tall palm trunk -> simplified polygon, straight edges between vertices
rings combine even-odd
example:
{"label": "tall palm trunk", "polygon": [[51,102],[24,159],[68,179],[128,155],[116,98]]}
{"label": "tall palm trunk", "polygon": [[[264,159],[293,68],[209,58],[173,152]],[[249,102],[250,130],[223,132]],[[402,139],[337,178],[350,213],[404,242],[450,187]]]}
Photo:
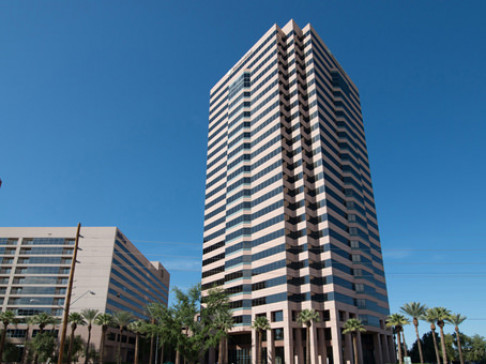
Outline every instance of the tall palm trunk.
{"label": "tall palm trunk", "polygon": [[100,364],[103,364],[104,360],[104,355],[105,341],[107,329],[107,327],[108,326],[104,325],[102,327],[102,333],[100,341],[100,354],[99,352],[100,358]]}
{"label": "tall palm trunk", "polygon": [[228,338],[226,335],[224,342],[224,353],[223,364],[229,363],[228,362]]}
{"label": "tall palm trunk", "polygon": [[[40,324],[39,327],[39,334],[43,334],[44,332],[45,326],[44,324]],[[38,364],[38,355],[36,352],[34,355],[34,364]]]}
{"label": "tall palm trunk", "polygon": [[441,340],[442,355],[443,359],[443,364],[447,364],[447,357],[445,344],[445,340],[443,328],[444,325],[443,324],[439,324]]}
{"label": "tall palm trunk", "polygon": [[358,355],[359,355],[358,351],[357,338],[357,334],[352,334],[352,339],[354,355],[354,364],[358,364],[359,362],[359,360]]}
{"label": "tall palm trunk", "polygon": [[1,364],[2,360],[3,350],[4,350],[6,335],[8,326],[9,325],[4,323],[4,330],[3,330],[0,342],[0,364]]}
{"label": "tall palm trunk", "polygon": [[88,325],[88,335],[86,347],[85,352],[85,364],[88,364],[89,360],[89,352],[91,336],[91,332],[92,326],[90,322]]}
{"label": "tall palm trunk", "polygon": [[[418,344],[420,363],[423,364],[424,362],[422,347],[418,327],[418,322],[417,318],[414,317],[413,322],[415,329],[417,340],[417,346]],[[463,364],[462,362],[461,364]]]}
{"label": "tall palm trunk", "polygon": [[463,364],[464,364],[464,359],[463,357],[461,344],[459,330],[458,326],[455,326],[456,335],[457,339],[457,343],[460,360],[460,363]]}
{"label": "tall palm trunk", "polygon": [[262,364],[262,331],[258,331],[258,345],[257,360],[258,364]]}
{"label": "tall palm trunk", "polygon": [[139,340],[140,336],[139,332],[136,332],[135,350],[134,356],[135,356],[134,360],[134,364],[138,364],[139,350]]}
{"label": "tall palm trunk", "polygon": [[434,347],[436,355],[437,364],[440,364],[440,356],[437,343],[435,330],[436,328],[434,324],[431,324],[432,335],[433,339]]}
{"label": "tall palm trunk", "polygon": [[[155,340],[155,336],[154,338],[153,332],[150,338],[150,346],[149,359],[149,363],[147,364],[153,364],[154,346]],[[152,326],[153,325],[155,324],[155,320],[153,317],[150,322]]]}
{"label": "tall palm trunk", "polygon": [[74,336],[77,325],[74,322],[71,326],[71,335],[69,343],[67,360],[69,364],[71,363],[72,359],[72,351],[74,339]]}
{"label": "tall palm trunk", "polygon": [[223,352],[224,342],[224,338],[223,336],[220,340],[219,344],[218,353],[218,364],[223,364],[223,360],[224,355]]}
{"label": "tall palm trunk", "polygon": [[311,363],[310,340],[310,323],[306,325],[306,364],[310,364]]}
{"label": "tall palm trunk", "polygon": [[176,350],[175,356],[176,354],[175,364],[180,364],[180,357],[179,350]]}
{"label": "tall palm trunk", "polygon": [[[28,346],[24,344],[24,350],[22,360],[22,364],[27,364],[28,362],[29,353]],[[27,330],[25,338],[25,343],[28,343],[30,340],[30,323],[27,328]]]}
{"label": "tall palm trunk", "polygon": [[120,364],[121,364],[121,347],[122,337],[123,327],[120,327],[119,330],[119,336],[117,352],[117,363]]}
{"label": "tall palm trunk", "polygon": [[397,335],[398,343],[397,348],[398,346],[398,354],[399,364],[403,364],[402,350],[401,341],[401,333],[398,329]]}
{"label": "tall palm trunk", "polygon": [[154,343],[154,335],[151,335],[150,342],[149,360],[148,364],[152,364],[153,362]]}
{"label": "tall palm trunk", "polygon": [[405,337],[405,335],[404,333],[402,337],[403,341],[403,345],[404,353],[403,352],[404,357],[407,356],[408,356],[408,350]]}

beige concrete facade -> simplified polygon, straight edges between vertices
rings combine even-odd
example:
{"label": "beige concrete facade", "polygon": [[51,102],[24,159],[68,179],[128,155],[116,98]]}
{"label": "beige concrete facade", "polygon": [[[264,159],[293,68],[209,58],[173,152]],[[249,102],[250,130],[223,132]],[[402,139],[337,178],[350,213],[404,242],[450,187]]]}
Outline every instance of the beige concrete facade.
{"label": "beige concrete facade", "polygon": [[[281,29],[275,24],[211,90],[206,186],[202,284],[203,292],[215,286],[222,287],[230,293],[235,325],[229,341],[229,363],[256,363],[256,336],[250,325],[257,315],[266,315],[271,325],[264,344],[268,364],[300,364],[305,362],[305,345],[311,345],[311,364],[335,363],[342,364],[352,361],[351,339],[340,332],[347,318],[360,318],[368,331],[359,338],[360,352],[359,364],[379,364],[394,361],[390,331],[384,328],[384,320],[388,312],[388,302],[374,201],[358,90],[310,25],[301,29],[291,21]],[[302,309],[313,309],[320,313],[321,321],[313,325],[309,339],[296,318]]]}
{"label": "beige concrete facade", "polygon": [[[81,227],[78,253],[76,262],[70,312],[80,312],[86,308],[95,309],[102,313],[113,313],[117,311],[127,311],[133,314],[134,318],[146,319],[145,305],[152,302],[168,303],[170,275],[160,262],[149,262],[137,248],[115,227]],[[73,252],[76,227],[0,227],[0,297],[2,311],[9,310],[16,312],[19,317],[28,317],[46,311],[61,320],[65,303],[69,273]],[[8,332],[14,343],[22,345],[28,325],[20,324]],[[116,330],[110,330],[106,343],[106,359],[113,359],[116,345]],[[127,333],[122,352],[123,359],[129,359],[133,354],[133,339]],[[98,350],[102,330],[94,324],[91,341],[94,348]],[[76,333],[87,339],[87,327],[79,327]],[[38,327],[30,327],[29,338]],[[59,330],[58,324],[54,329]]]}

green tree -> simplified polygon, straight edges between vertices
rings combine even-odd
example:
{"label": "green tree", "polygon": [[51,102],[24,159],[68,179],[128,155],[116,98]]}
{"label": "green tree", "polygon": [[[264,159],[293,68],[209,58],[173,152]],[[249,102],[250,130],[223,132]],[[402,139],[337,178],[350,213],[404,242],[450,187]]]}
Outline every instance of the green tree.
{"label": "green tree", "polygon": [[260,316],[256,317],[252,324],[252,328],[256,330],[255,331],[257,335],[258,342],[257,347],[257,363],[260,364],[264,361],[262,353],[263,352],[262,348],[262,344],[263,332],[270,329],[270,325],[266,316]]}
{"label": "green tree", "polygon": [[[437,357],[434,346],[433,339],[432,335],[438,336],[436,332],[429,331],[422,335],[421,341],[424,359],[424,363],[436,363]],[[410,352],[410,356],[413,363],[418,363],[420,360],[418,348],[417,341],[415,341],[412,346]],[[437,336],[436,338],[437,341]],[[439,357],[440,359],[440,354]]]}
{"label": "green tree", "polygon": [[117,327],[119,331],[119,335],[117,349],[117,363],[120,364],[122,360],[121,355],[121,350],[122,336],[123,332],[129,323],[133,320],[133,316],[131,313],[124,311],[118,311],[113,314],[112,320],[113,324]]}
{"label": "green tree", "polygon": [[156,318],[155,315],[157,310],[156,307],[157,303],[151,303],[147,305],[146,309],[148,316],[150,319],[149,324],[146,325],[145,330],[146,335],[149,336],[150,340],[149,359],[148,364],[152,364],[153,362],[154,350],[154,340],[156,336],[156,332],[155,327]]}
{"label": "green tree", "polygon": [[227,344],[228,332],[234,327],[234,322],[231,313],[221,310],[216,313],[213,323],[217,331],[217,336],[219,339],[218,363],[223,364],[227,362]]}
{"label": "green tree", "polygon": [[147,307],[151,321],[145,325],[145,333],[151,337],[158,337],[160,345],[164,348],[169,347],[173,348],[175,352],[175,363],[180,364],[181,356],[189,363],[195,363],[210,348],[219,348],[219,361],[225,361],[226,343],[226,338],[233,325],[229,303],[228,294],[220,288],[210,289],[202,299],[200,285],[196,285],[185,292],[177,288],[172,289],[175,295],[174,303],[168,309],[163,303],[151,303]]}
{"label": "green tree", "polygon": [[440,330],[441,343],[443,362],[443,364],[447,364],[447,354],[446,347],[444,329],[443,331],[444,326],[448,319],[451,313],[450,310],[447,309],[443,307],[436,307],[432,309],[433,311],[433,316],[434,316],[437,323],[437,327],[438,325]]}
{"label": "green tree", "polygon": [[401,334],[403,331],[403,326],[409,324],[409,320],[404,316],[400,314],[393,314],[389,315],[386,321],[386,326],[391,327],[393,327],[397,335],[398,342],[397,346],[398,350],[399,362],[401,364],[403,364],[403,359],[401,343]]}
{"label": "green tree", "polygon": [[100,364],[103,364],[104,358],[104,354],[106,335],[109,325],[110,327],[113,323],[113,318],[111,314],[106,313],[102,313],[102,314],[97,315],[94,321],[94,323],[102,328],[102,332],[100,340],[100,352],[99,354],[100,358]]}
{"label": "green tree", "polygon": [[311,362],[310,339],[310,335],[312,322],[319,322],[320,318],[318,312],[312,309],[304,309],[298,314],[297,321],[301,324],[306,326],[306,363],[310,364]]}
{"label": "green tree", "polygon": [[57,340],[51,332],[41,332],[39,331],[28,343],[30,349],[34,354],[35,360],[40,360],[41,362],[45,362],[49,359],[53,359],[55,349],[57,344]]}
{"label": "green tree", "polygon": [[411,317],[413,321],[412,321],[415,328],[416,335],[417,339],[418,350],[419,350],[420,363],[424,363],[424,359],[422,347],[418,328],[419,324],[419,318],[425,314],[427,307],[419,302],[412,302],[406,304],[401,307],[401,311]]}
{"label": "green tree", "polygon": [[99,311],[95,309],[85,309],[81,311],[81,313],[87,324],[88,331],[87,344],[86,342],[85,355],[84,353],[85,359],[85,364],[88,364],[89,360],[89,353],[91,340],[91,336],[92,326],[94,322],[94,321],[98,315]]}
{"label": "green tree", "polygon": [[[30,335],[31,325],[35,323],[33,317],[29,317],[25,319],[25,323],[27,324],[27,327],[25,339],[25,343],[28,343],[30,340]],[[22,364],[27,364],[28,362],[29,357],[30,353],[29,346],[24,344],[24,348],[22,360]]]}
{"label": "green tree", "polygon": [[50,324],[54,325],[55,324],[57,323],[57,320],[51,315],[45,312],[42,312],[32,317],[32,322],[37,325],[38,325],[40,333],[44,333],[45,327]]}
{"label": "green tree", "polygon": [[[71,362],[77,363],[80,355],[84,352],[85,344],[84,340],[79,335],[75,335],[73,340],[65,341],[64,346],[64,352],[67,353],[69,352],[69,348],[71,348]],[[69,358],[66,355],[65,359],[66,363]]]}
{"label": "green tree", "polygon": [[5,362],[12,363],[19,362],[19,358],[21,358],[22,353],[22,349],[16,345],[6,340],[3,353],[3,359]]}
{"label": "green tree", "polygon": [[[201,286],[198,284],[188,290],[187,293],[182,291],[174,287],[175,298],[175,302],[171,308],[167,311],[167,315],[165,316],[166,322],[170,331],[176,351],[176,364],[180,364],[180,354],[190,363],[196,362],[200,355],[202,355],[207,347],[207,340],[209,336],[210,327],[206,323],[205,316],[201,314],[200,310],[201,298]],[[195,321],[196,316],[201,318]]]}
{"label": "green tree", "polygon": [[357,341],[357,337],[358,333],[362,332],[366,332],[366,330],[363,325],[360,319],[351,318],[347,320],[343,326],[343,334],[350,334],[352,338],[354,357],[354,364],[358,364],[359,362],[359,355]]}
{"label": "green tree", "polygon": [[456,334],[457,345],[460,361],[461,364],[464,364],[464,359],[462,351],[461,343],[460,338],[459,325],[463,323],[467,318],[467,317],[457,313],[458,314],[450,314],[448,318],[447,317],[447,321],[454,325],[455,330]]}
{"label": "green tree", "polygon": [[147,310],[151,319],[150,323],[145,325],[145,332],[151,339],[151,347],[149,355],[149,364],[153,363],[153,338],[158,337],[159,339],[159,345],[165,350],[166,346],[175,346],[176,338],[173,334],[175,331],[174,314],[165,304],[159,303],[152,303],[147,306]]}
{"label": "green tree", "polygon": [[[45,312],[40,313],[32,317],[32,322],[37,325],[38,325],[39,329],[39,334],[44,334],[46,326],[50,324],[54,325],[58,322],[53,316]],[[39,348],[43,349],[44,351],[41,350],[42,353],[45,353],[48,348],[49,348],[50,342],[47,336],[42,336],[42,338],[38,339],[39,341],[38,345],[36,344]],[[34,349],[34,363],[37,364],[39,357],[39,351]]]}
{"label": "green tree", "polygon": [[471,337],[467,337],[466,342],[464,353],[465,359],[467,361],[471,361],[483,364],[486,363],[486,339],[479,335],[475,335]]}
{"label": "green tree", "polygon": [[69,314],[68,318],[68,322],[71,323],[71,334],[69,344],[67,359],[68,363],[72,363],[73,345],[75,338],[75,332],[78,326],[81,325],[83,326],[86,325],[86,322],[81,314],[76,312],[73,312]]}
{"label": "green tree", "polygon": [[455,342],[454,337],[452,334],[445,334],[444,337],[445,344],[447,357],[450,362],[457,361],[458,361],[459,357],[458,352],[454,347]]}
{"label": "green tree", "polygon": [[437,342],[435,331],[436,329],[436,324],[435,326],[436,319],[435,310],[431,308],[426,310],[425,314],[421,317],[421,319],[429,323],[430,323],[430,327],[432,332],[433,343],[436,356],[436,360],[438,364],[440,364],[440,357]]}
{"label": "green tree", "polygon": [[139,354],[139,345],[140,337],[145,331],[145,322],[141,320],[131,321],[127,326],[128,330],[132,331],[136,335],[135,348],[134,360],[134,364],[138,364]]}
{"label": "green tree", "polygon": [[228,335],[228,333],[234,325],[230,307],[228,293],[224,290],[220,288],[214,288],[209,290],[203,301],[203,305],[201,308],[201,318],[204,325],[210,330],[205,330],[209,335],[206,346],[215,348],[219,346],[218,353],[218,363],[221,364],[227,361],[226,348],[226,342]]}
{"label": "green tree", "polygon": [[12,323],[17,323],[18,319],[13,311],[8,310],[4,312],[0,312],[0,321],[1,321],[3,325],[3,329],[0,341],[0,364],[2,361],[2,357],[5,345],[5,341],[8,328],[8,326]]}

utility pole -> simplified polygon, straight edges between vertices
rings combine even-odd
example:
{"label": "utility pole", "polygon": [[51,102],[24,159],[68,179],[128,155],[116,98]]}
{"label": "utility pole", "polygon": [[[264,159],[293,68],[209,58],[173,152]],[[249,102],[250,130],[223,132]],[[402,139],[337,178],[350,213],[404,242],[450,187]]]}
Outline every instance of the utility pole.
{"label": "utility pole", "polygon": [[73,256],[71,264],[71,268],[69,278],[68,287],[65,305],[62,326],[60,345],[58,360],[58,364],[62,364],[63,360],[63,354],[67,328],[72,291],[74,274],[76,262],[78,247],[80,233],[81,223],[78,223],[76,234],[75,241]]}

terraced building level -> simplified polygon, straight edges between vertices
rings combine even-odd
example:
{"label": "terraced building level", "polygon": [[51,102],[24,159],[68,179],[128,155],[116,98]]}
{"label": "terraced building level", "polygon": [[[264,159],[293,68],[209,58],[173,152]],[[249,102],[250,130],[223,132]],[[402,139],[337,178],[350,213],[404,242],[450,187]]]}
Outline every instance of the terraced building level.
{"label": "terraced building level", "polygon": [[[269,363],[305,364],[306,345],[310,345],[312,364],[330,363],[341,364],[353,359],[351,337],[342,334],[342,327],[347,318],[359,318],[368,331],[358,337],[359,363],[382,363],[395,361],[391,332],[384,328],[384,319],[389,310],[375,206],[358,90],[311,26],[301,29],[292,20],[281,29],[275,24],[211,90],[206,186],[202,281],[203,293],[214,286],[222,287],[230,293],[235,324],[228,342],[228,363],[255,363],[257,337],[250,325],[256,316],[265,315],[272,326],[263,337],[264,354]],[[308,339],[304,327],[296,321],[302,309],[314,309],[320,314],[320,322],[313,324]]]}

